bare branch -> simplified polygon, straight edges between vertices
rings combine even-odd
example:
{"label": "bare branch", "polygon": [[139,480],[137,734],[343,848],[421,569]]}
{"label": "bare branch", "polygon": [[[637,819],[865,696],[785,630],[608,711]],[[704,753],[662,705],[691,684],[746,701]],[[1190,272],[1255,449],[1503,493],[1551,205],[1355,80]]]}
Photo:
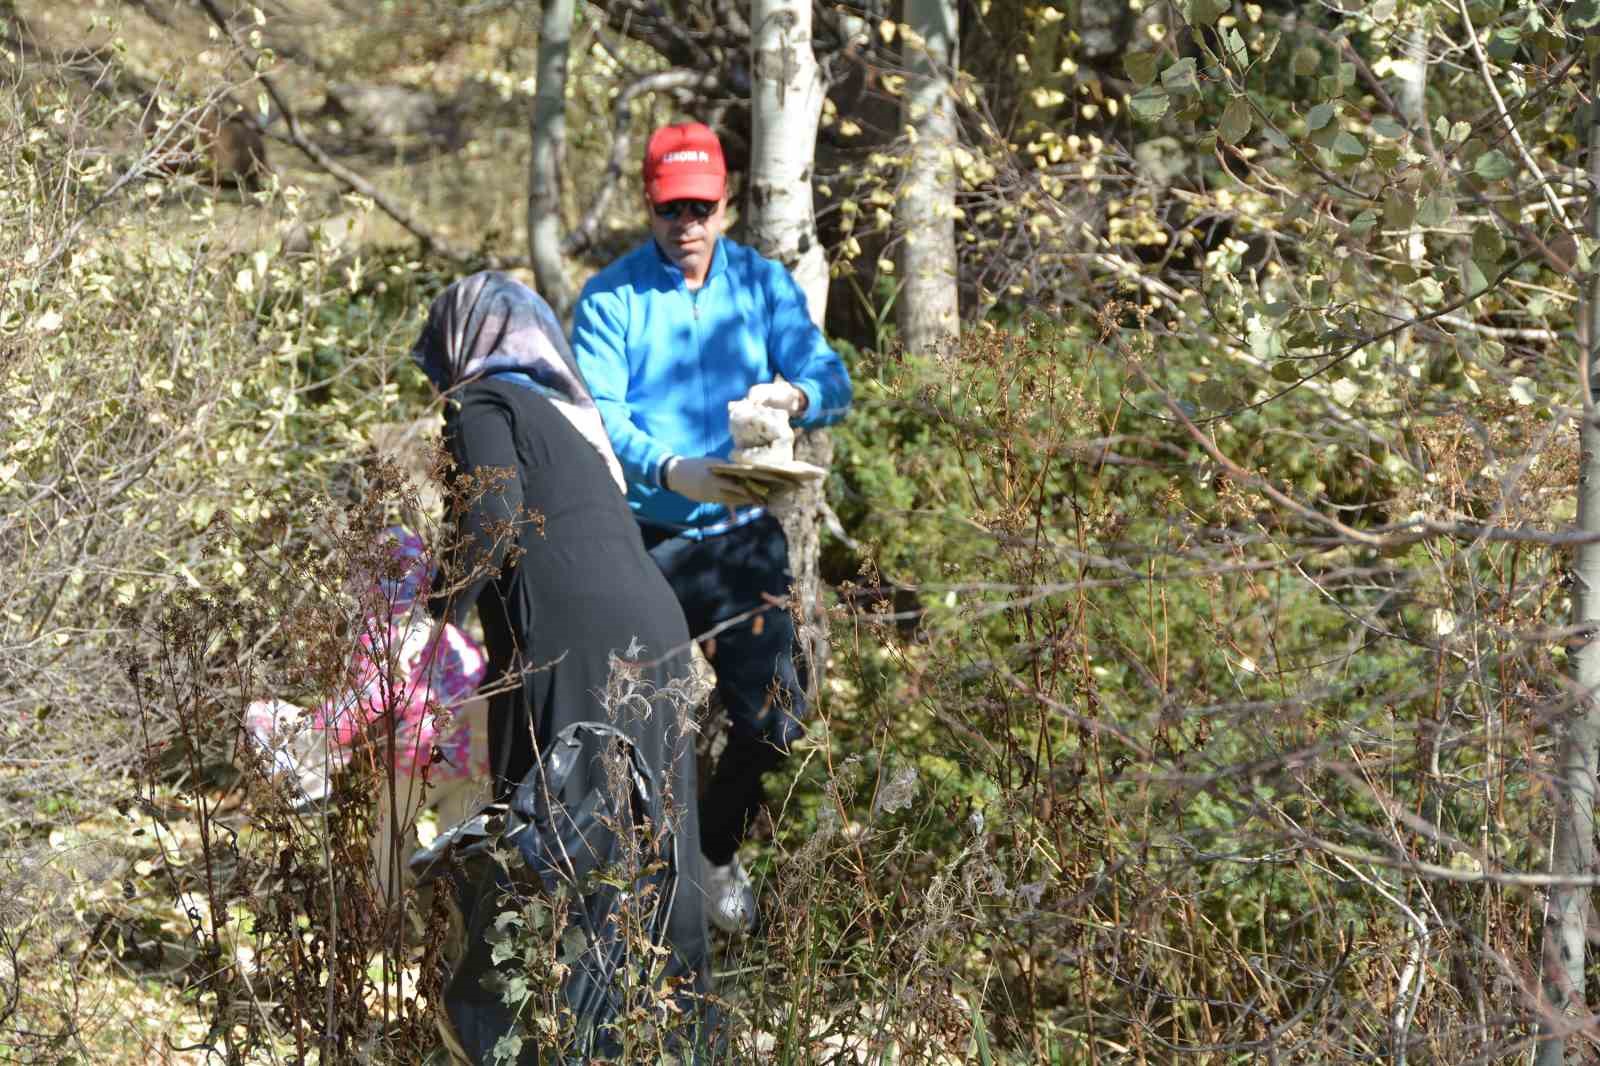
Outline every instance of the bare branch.
{"label": "bare branch", "polygon": [[1478,36],[1465,0],[1457,0],[1457,8],[1466,29],[1466,35],[1478,64],[1482,79],[1494,102],[1499,118],[1505,125],[1509,136],[1528,170],[1536,179],[1543,194],[1553,213],[1568,231],[1573,225],[1547,182],[1541,169],[1527,148],[1516,122],[1509,113]]}
{"label": "bare branch", "polygon": [[615,103],[612,146],[598,192],[583,218],[562,243],[562,253],[569,255],[580,254],[594,244],[602,220],[608,210],[624,168],[632,155],[631,142],[632,100],[644,94],[662,92],[695,91],[705,92],[715,88],[718,83],[714,75],[693,70],[675,69],[646,75],[632,82],[619,93]]}
{"label": "bare branch", "polygon": [[215,24],[235,43],[283,118],[288,140],[317,166],[341,182],[352,191],[371,200],[380,210],[421,241],[425,249],[457,262],[480,264],[493,270],[529,265],[527,257],[505,257],[486,254],[455,244],[424,223],[362,176],[335,160],[305,135],[292,108],[272,78],[263,72],[263,56],[240,38],[214,0],[197,0]]}

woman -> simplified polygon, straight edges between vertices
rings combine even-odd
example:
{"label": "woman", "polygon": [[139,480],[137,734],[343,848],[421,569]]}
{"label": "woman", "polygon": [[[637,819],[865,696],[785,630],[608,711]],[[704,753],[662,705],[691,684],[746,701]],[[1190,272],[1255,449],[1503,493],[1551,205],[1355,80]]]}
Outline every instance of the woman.
{"label": "woman", "polygon": [[[675,596],[645,550],[620,488],[621,477],[596,410],[553,313],[538,295],[505,274],[486,271],[456,282],[435,300],[412,356],[446,401],[445,443],[452,458],[460,543],[435,588],[436,605],[454,623],[476,604],[489,656],[488,754],[497,796],[507,796],[529,773],[567,727],[579,722],[605,722],[626,734],[667,797],[682,887],[672,897],[665,938],[673,953],[665,975],[697,994],[710,991],[693,750],[686,713],[668,694],[688,679],[690,638]],[[630,689],[659,696],[606,707],[613,656],[630,659]]]}

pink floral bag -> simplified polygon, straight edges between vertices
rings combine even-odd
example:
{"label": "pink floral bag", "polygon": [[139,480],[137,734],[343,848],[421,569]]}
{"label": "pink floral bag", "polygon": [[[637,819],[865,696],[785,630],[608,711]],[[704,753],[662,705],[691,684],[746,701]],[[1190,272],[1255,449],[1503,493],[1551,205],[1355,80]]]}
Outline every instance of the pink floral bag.
{"label": "pink floral bag", "polygon": [[346,765],[358,741],[365,739],[376,754],[388,748],[388,712],[393,714],[393,764],[397,773],[437,781],[488,778],[488,765],[482,742],[473,749],[470,716],[459,712],[481,683],[488,667],[483,646],[451,623],[443,626],[433,648],[428,643],[434,626],[426,610],[429,564],[422,538],[399,526],[385,531],[396,566],[374,580],[367,590],[367,611],[343,693],[310,712],[280,700],[255,701],[246,711],[246,734],[270,756],[276,769],[292,775],[309,803],[326,796],[331,776]]}

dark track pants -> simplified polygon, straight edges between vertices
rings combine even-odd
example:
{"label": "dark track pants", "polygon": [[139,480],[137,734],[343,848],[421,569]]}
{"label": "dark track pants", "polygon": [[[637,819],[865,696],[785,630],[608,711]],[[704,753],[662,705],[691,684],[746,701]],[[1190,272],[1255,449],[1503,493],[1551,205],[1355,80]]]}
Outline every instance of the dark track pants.
{"label": "dark track pants", "polygon": [[[741,527],[698,541],[675,535],[673,531],[641,523],[645,545],[669,582],[684,611],[691,634],[698,638],[717,675],[717,690],[729,717],[729,741],[705,787],[700,806],[701,849],[709,861],[720,866],[730,861],[765,799],[761,777],[784,760],[792,743],[804,735],[805,689],[796,664],[794,621],[785,606],[772,606],[767,598],[786,600],[792,583],[786,540],[778,521],[769,515]],[[718,625],[753,611],[751,615],[706,638]]]}

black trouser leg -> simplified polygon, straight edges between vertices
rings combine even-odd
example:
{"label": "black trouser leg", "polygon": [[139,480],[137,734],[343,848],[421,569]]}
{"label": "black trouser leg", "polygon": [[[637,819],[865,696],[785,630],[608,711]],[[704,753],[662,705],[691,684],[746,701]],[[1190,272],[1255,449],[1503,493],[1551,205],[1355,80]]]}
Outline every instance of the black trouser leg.
{"label": "black trouser leg", "polygon": [[701,850],[708,862],[719,867],[731,861],[765,800],[762,777],[782,762],[785,756],[765,739],[746,736],[736,731],[731,736],[713,772],[709,786],[702,797],[700,805]]}
{"label": "black trouser leg", "polygon": [[708,861],[720,866],[730,861],[764,800],[761,777],[781,762],[790,745],[804,735],[805,689],[796,669],[794,625],[785,607],[771,605],[788,594],[791,582],[786,541],[776,520],[768,516],[727,533],[697,541],[644,527],[644,542],[682,604],[691,634],[699,637],[732,618],[741,619],[701,644],[717,675],[717,687],[729,719],[729,741],[709,779],[700,805],[702,850]]}

